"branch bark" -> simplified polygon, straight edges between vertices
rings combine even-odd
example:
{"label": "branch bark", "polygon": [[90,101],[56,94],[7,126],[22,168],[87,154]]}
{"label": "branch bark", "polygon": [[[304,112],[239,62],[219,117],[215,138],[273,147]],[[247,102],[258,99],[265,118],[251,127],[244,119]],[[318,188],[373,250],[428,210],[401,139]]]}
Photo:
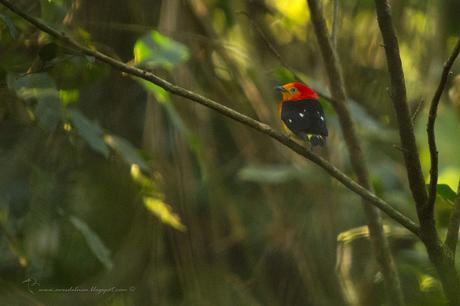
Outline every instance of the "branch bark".
{"label": "branch bark", "polygon": [[[329,78],[334,107],[337,113],[341,127],[348,149],[352,166],[360,184],[370,190],[369,173],[357,132],[349,111],[346,105],[347,97],[343,76],[339,59],[335,49],[329,37],[325,19],[323,13],[319,0],[307,0],[310,9],[312,22],[326,68]],[[388,241],[384,233],[381,217],[378,210],[369,206],[364,199],[363,204],[367,220],[370,237],[374,247],[374,251],[377,261],[380,266],[385,284],[387,300],[392,305],[405,305],[400,282],[389,246]]]}
{"label": "branch bark", "polygon": [[109,65],[115,69],[132,76],[141,78],[159,86],[171,93],[180,96],[214,110],[225,116],[254,129],[272,138],[320,167],[350,190],[367,200],[368,203],[380,209],[384,212],[391,218],[417,236],[419,236],[419,227],[412,220],[370,191],[353,180],[341,171],[324,159],[274,129],[268,125],[251,118],[219,103],[213,100],[171,83],[150,72],[126,64],[100,52],[81,45],[63,32],[58,31],[39,20],[25,13],[7,0],[0,0],[0,3],[42,31],[45,32],[64,43],[74,48],[85,55],[93,57],[99,61]]}
{"label": "branch bark", "polygon": [[331,38],[331,42],[334,49],[337,49],[337,31],[339,20],[339,8],[340,8],[338,0],[333,0],[332,22]]}
{"label": "branch bark", "polygon": [[407,102],[406,90],[404,76],[397,37],[393,25],[390,7],[389,0],[374,0],[375,2],[378,22],[383,39],[389,73],[391,84],[391,96],[399,127],[400,136],[406,167],[409,183],[416,206],[417,213],[420,224],[420,236],[425,246],[430,259],[437,271],[445,294],[451,305],[460,305],[460,285],[459,278],[454,263],[453,256],[442,246],[435,226],[435,222],[432,209],[428,204],[428,196],[426,190],[410,114]]}
{"label": "branch bark", "polygon": [[460,39],[459,39],[452,53],[449,57],[447,61],[444,65],[442,74],[440,82],[431,102],[427,126],[428,141],[430,152],[431,166],[430,171],[429,195],[428,200],[428,208],[433,211],[436,197],[437,190],[438,174],[438,153],[435,138],[435,123],[439,102],[446,85],[450,71],[457,57],[460,52]]}
{"label": "branch bark", "polygon": [[[390,6],[388,0],[375,0],[376,7],[379,26],[382,34],[391,84],[391,97],[396,114],[399,127],[400,136],[409,182],[413,197],[416,203],[418,212],[423,216],[426,211],[427,195],[417,147],[407,100],[405,81],[399,49],[399,45],[393,25],[390,10]],[[429,219],[433,216],[427,216]]]}

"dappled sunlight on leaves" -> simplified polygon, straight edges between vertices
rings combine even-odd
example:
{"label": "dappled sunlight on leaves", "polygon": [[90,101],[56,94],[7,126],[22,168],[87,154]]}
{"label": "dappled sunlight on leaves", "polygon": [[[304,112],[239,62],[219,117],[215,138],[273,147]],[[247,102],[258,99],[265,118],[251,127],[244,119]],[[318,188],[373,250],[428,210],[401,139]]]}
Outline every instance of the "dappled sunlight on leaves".
{"label": "dappled sunlight on leaves", "polygon": [[164,103],[168,102],[170,98],[170,94],[165,90],[161,87],[145,80],[139,78],[135,78],[135,80],[139,82],[145,90],[153,94],[156,100],[160,103]]}
{"label": "dappled sunlight on leaves", "polygon": [[134,60],[136,65],[150,69],[159,67],[170,70],[175,66],[186,61],[189,57],[188,48],[182,44],[171,39],[163,35],[156,31],[152,31],[136,41],[134,48]]}
{"label": "dappled sunlight on leaves", "polygon": [[62,103],[66,106],[68,106],[70,104],[76,103],[78,101],[80,94],[79,90],[77,89],[70,89],[68,90],[59,90],[59,98],[61,102]]}
{"label": "dappled sunlight on leaves", "polygon": [[425,274],[423,274],[419,276],[419,282],[420,290],[424,292],[429,292],[434,290],[438,291],[441,290],[441,285],[439,281],[435,278],[432,276]]}
{"label": "dappled sunlight on leaves", "polygon": [[175,213],[169,205],[164,202],[164,196],[154,178],[148,177],[142,173],[140,167],[136,164],[132,164],[130,173],[133,181],[141,187],[141,191],[144,204],[147,209],[163,223],[176,229],[180,231],[185,231],[186,227],[182,223],[179,216]]}
{"label": "dappled sunlight on leaves", "polygon": [[444,184],[450,188],[452,190],[457,190],[458,182],[460,178],[460,167],[447,167],[440,171],[438,181],[440,184]]}
{"label": "dappled sunlight on leaves", "polygon": [[297,25],[302,26],[307,24],[310,18],[310,14],[305,1],[301,0],[269,0],[268,3],[278,10],[278,12],[288,20],[287,22]]}

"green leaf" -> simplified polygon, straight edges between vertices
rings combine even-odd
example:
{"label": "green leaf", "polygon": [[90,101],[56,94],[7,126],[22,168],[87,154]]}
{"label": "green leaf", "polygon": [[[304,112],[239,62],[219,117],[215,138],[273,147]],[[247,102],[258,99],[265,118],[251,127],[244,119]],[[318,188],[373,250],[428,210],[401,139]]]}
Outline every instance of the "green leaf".
{"label": "green leaf", "polygon": [[184,62],[189,58],[189,53],[186,46],[163,35],[156,31],[152,31],[137,40],[134,46],[134,58],[136,65],[149,69],[160,67],[170,70],[175,66]]}
{"label": "green leaf", "polygon": [[8,29],[9,32],[12,39],[16,39],[18,35],[18,32],[15,25],[10,17],[6,15],[0,14],[0,20],[5,24]]}
{"label": "green leaf", "polygon": [[254,182],[265,183],[273,183],[271,184],[282,183],[303,177],[307,174],[303,171],[288,165],[270,165],[266,166],[247,166],[240,170],[238,174],[240,179]]}
{"label": "green leaf", "polygon": [[155,199],[164,200],[164,195],[159,185],[155,179],[155,174],[153,177],[149,177],[143,174],[140,168],[137,164],[132,164],[130,171],[131,177],[135,183],[141,187],[141,191],[142,195],[155,198]]}
{"label": "green leaf", "polygon": [[169,101],[170,101],[170,96],[168,92],[164,89],[163,88],[148,81],[140,78],[135,78],[142,86],[145,90],[153,94],[156,100],[160,103],[165,103]]}
{"label": "green leaf", "polygon": [[454,202],[457,196],[454,190],[452,190],[450,186],[446,184],[438,184],[437,187],[437,194],[443,198],[445,200],[449,201]]}
{"label": "green leaf", "polygon": [[148,210],[160,219],[160,221],[180,231],[185,231],[186,227],[182,223],[178,215],[173,212],[170,206],[163,202],[162,200],[151,197],[143,197],[144,204]]}
{"label": "green leaf", "polygon": [[157,186],[157,182],[153,179],[144,175],[137,164],[132,164],[131,169],[131,177],[135,183],[142,187],[143,201],[146,208],[163,223],[176,229],[180,231],[185,231],[186,227],[182,223],[179,216],[173,212],[172,208],[164,202],[164,195]]}
{"label": "green leaf", "polygon": [[38,103],[35,109],[39,124],[41,127],[49,131],[54,131],[62,116],[62,107],[59,101],[56,97],[44,97],[38,101]]}
{"label": "green leaf", "polygon": [[139,166],[143,171],[148,171],[148,167],[144,160],[137,150],[131,143],[124,139],[120,137],[113,135],[105,135],[104,140],[106,144],[119,153],[128,164],[132,165],[134,164]]}
{"label": "green leaf", "polygon": [[72,124],[76,129],[79,135],[87,142],[89,146],[97,152],[102,154],[104,157],[108,157],[109,153],[109,149],[104,141],[103,136],[103,131],[100,127],[96,122],[92,122],[78,110],[68,110],[69,117]]}
{"label": "green leaf", "polygon": [[71,89],[67,90],[59,90],[59,97],[62,104],[66,106],[73,103],[77,102],[80,96],[80,93],[78,89]]}
{"label": "green leaf", "polygon": [[108,270],[112,269],[113,263],[111,257],[110,251],[96,233],[82,220],[74,216],[69,216],[69,220],[77,230],[81,233],[85,240],[89,248],[96,257],[104,266]]}
{"label": "green leaf", "polygon": [[[453,189],[447,184],[437,184],[437,198],[438,196],[441,200],[446,201],[451,204],[453,204],[454,203],[457,196],[457,195]],[[426,183],[426,187],[429,192],[430,185]]]}
{"label": "green leaf", "polygon": [[53,131],[62,117],[62,107],[59,101],[59,95],[54,80],[46,73],[34,73],[23,76],[21,76],[14,74],[8,74],[7,79],[8,88],[16,92],[17,96],[25,100],[30,100],[35,99],[37,103],[35,110],[39,125],[43,128],[49,131]]}
{"label": "green leaf", "polygon": [[284,67],[278,67],[274,72],[274,74],[279,84],[280,85],[288,83],[297,81],[297,80],[293,72]]}

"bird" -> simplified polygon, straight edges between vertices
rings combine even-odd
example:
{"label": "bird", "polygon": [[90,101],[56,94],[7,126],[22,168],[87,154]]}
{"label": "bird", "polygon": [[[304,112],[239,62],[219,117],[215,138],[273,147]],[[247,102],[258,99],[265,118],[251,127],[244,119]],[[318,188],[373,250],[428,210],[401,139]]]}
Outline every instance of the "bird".
{"label": "bird", "polygon": [[300,82],[292,82],[280,86],[276,86],[276,89],[282,96],[279,106],[279,113],[284,124],[295,136],[310,143],[311,147],[318,146],[325,146],[328,134],[328,130],[326,124],[325,114],[319,101],[319,97],[317,93],[305,84]]}

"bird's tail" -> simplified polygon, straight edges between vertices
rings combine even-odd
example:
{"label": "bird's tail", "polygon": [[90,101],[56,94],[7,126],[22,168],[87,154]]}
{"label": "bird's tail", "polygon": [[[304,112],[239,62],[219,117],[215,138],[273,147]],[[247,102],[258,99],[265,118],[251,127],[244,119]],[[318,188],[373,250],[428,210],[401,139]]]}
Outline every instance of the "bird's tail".
{"label": "bird's tail", "polygon": [[324,136],[318,135],[312,135],[310,138],[311,145],[314,146],[325,146],[326,144],[326,138]]}

